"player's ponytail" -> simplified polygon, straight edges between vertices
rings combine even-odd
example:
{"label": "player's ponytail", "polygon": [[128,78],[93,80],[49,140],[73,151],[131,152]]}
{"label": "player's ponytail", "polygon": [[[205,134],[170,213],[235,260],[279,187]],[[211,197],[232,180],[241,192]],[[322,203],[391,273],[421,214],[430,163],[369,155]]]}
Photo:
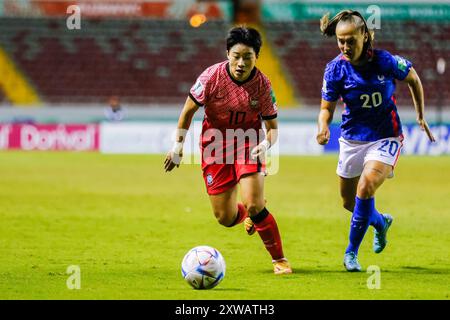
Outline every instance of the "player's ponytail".
{"label": "player's ponytail", "polygon": [[347,21],[355,24],[359,28],[364,31],[368,35],[368,39],[363,48],[363,52],[367,53],[373,49],[374,35],[374,31],[368,28],[367,23],[363,16],[357,11],[349,10],[344,10],[336,14],[330,21],[328,12],[320,19],[320,29],[322,34],[328,37],[336,36],[336,28],[337,24],[341,21]]}

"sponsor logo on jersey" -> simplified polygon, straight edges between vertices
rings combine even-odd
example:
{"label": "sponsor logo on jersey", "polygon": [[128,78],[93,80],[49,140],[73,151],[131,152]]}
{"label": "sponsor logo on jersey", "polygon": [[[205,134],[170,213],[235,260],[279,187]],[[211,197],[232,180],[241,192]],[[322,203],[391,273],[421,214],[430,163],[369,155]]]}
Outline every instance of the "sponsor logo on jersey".
{"label": "sponsor logo on jersey", "polygon": [[384,75],[377,75],[377,77],[380,82],[380,83],[384,83],[385,77]]}
{"label": "sponsor logo on jersey", "polygon": [[215,97],[215,98],[219,100],[219,99],[223,99],[225,96],[222,92],[222,94],[219,92],[218,92]]}

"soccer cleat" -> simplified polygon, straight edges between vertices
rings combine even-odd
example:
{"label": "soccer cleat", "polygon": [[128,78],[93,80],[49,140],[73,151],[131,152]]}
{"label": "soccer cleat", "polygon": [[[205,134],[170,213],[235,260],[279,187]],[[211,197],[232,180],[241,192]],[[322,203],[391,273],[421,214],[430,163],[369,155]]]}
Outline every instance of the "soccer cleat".
{"label": "soccer cleat", "polygon": [[255,233],[256,229],[253,222],[250,217],[247,217],[244,221],[244,226],[246,231],[248,235],[253,235]]}
{"label": "soccer cleat", "polygon": [[387,232],[393,221],[393,217],[391,215],[387,214],[383,214],[384,222],[385,220],[385,225],[384,229],[380,232],[379,233],[376,229],[374,233],[373,250],[376,254],[382,252],[385,247],[387,243],[386,237],[387,233]]}
{"label": "soccer cleat", "polygon": [[349,252],[345,254],[344,259],[344,265],[347,271],[352,272],[359,272],[362,270],[361,266],[358,261],[357,256],[354,252]]}
{"label": "soccer cleat", "polygon": [[291,274],[292,272],[291,266],[286,258],[284,258],[277,260],[273,260],[274,273],[277,275],[286,274]]}

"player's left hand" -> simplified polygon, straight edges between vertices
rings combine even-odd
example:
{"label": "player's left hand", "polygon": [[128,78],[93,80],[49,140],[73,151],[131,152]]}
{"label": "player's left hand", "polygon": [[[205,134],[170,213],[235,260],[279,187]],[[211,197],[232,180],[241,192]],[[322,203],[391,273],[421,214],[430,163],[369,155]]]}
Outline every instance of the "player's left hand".
{"label": "player's left hand", "polygon": [[262,159],[267,151],[264,146],[257,145],[259,146],[254,147],[251,152],[251,156],[254,161],[257,158]]}
{"label": "player's left hand", "polygon": [[434,142],[436,141],[425,119],[418,118],[417,121],[417,122],[421,128],[421,129],[423,132],[424,130],[428,137],[430,142]]}
{"label": "player's left hand", "polygon": [[174,151],[169,151],[166,157],[164,162],[164,166],[165,172],[170,172],[173,168],[177,167],[177,169],[180,165],[182,157],[182,152],[179,153],[179,154],[172,152]]}
{"label": "player's left hand", "polygon": [[263,142],[254,147],[251,152],[251,157],[254,161],[257,157],[261,161],[263,161],[266,153],[268,149],[268,142],[264,142],[263,140]]}

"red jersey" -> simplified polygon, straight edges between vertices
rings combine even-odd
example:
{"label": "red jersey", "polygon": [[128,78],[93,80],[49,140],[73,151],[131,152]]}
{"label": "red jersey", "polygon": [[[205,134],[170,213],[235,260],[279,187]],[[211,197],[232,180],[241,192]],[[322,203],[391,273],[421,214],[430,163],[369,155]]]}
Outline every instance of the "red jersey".
{"label": "red jersey", "polygon": [[[223,154],[226,155],[226,146],[237,139],[230,140],[226,138],[226,133],[227,129],[241,129],[246,132],[253,131],[258,133],[262,127],[262,120],[267,120],[277,118],[277,109],[276,102],[269,79],[259,70],[255,67],[248,78],[242,82],[233,79],[230,73],[228,60],[207,68],[198,78],[196,82],[192,87],[189,94],[190,98],[198,105],[204,107],[205,114],[203,122],[201,142],[202,146],[202,155],[204,156],[203,149],[209,145],[215,139],[211,137],[215,133],[208,129],[215,129],[222,133],[224,142]],[[234,151],[247,147],[252,147],[253,143],[244,143],[236,146]]]}

